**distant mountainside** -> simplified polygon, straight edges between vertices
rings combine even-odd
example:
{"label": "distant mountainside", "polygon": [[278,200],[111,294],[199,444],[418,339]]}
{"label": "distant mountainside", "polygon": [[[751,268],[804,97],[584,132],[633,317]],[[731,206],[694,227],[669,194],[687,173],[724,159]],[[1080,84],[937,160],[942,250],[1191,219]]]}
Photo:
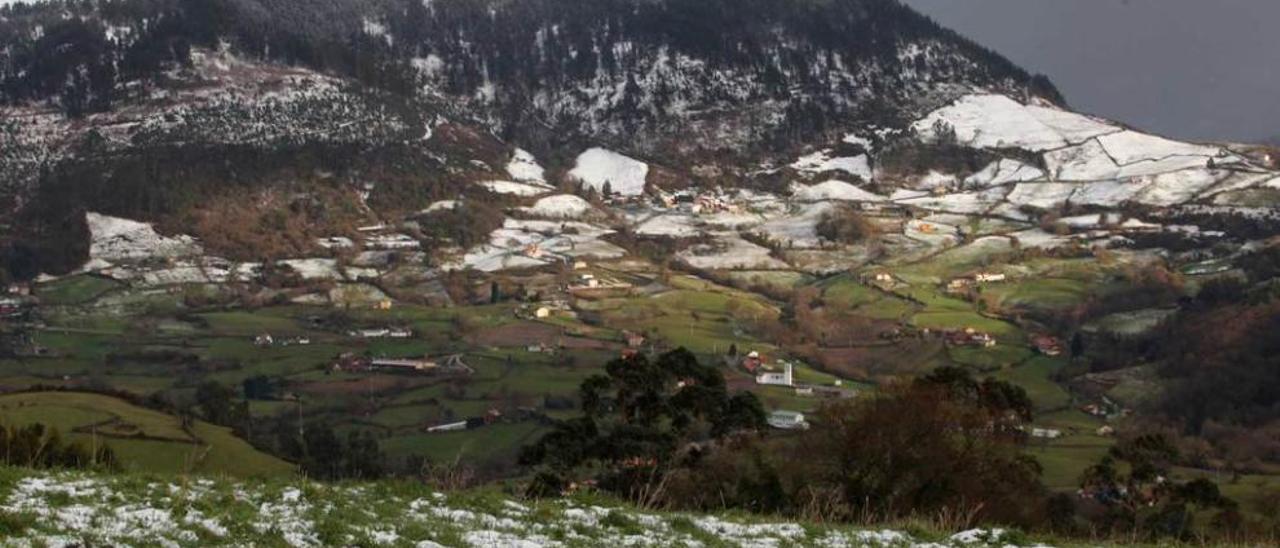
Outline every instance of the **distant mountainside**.
{"label": "distant mountainside", "polygon": [[850,127],[903,128],[919,114],[975,89],[1062,101],[1052,85],[892,0],[529,0],[516,2],[496,0],[56,0],[0,8],[0,130],[6,144],[0,150],[0,235],[33,248],[43,270],[60,271],[85,260],[84,209],[165,223],[170,231],[207,232],[190,228],[226,205],[262,188],[313,195],[310,206],[292,199],[291,220],[302,232],[340,214],[320,208],[392,210],[458,194],[460,185],[486,176],[484,165],[499,165],[512,143],[526,147],[557,169],[585,147],[598,143],[681,170],[712,157],[739,166],[835,138]]}
{"label": "distant mountainside", "polygon": [[[442,202],[468,203],[449,224],[413,227],[413,239],[454,252],[485,243],[509,214],[542,214],[529,198],[555,190],[570,194],[586,186],[636,195],[652,188],[735,187],[786,195],[794,183],[825,174],[868,184],[861,195],[835,183],[813,188],[811,199],[881,196],[946,212],[972,209],[973,196],[954,194],[930,200],[896,192],[986,176],[995,184],[1050,182],[1017,190],[1001,212],[1023,220],[1019,207],[1046,209],[1069,203],[1112,208],[1128,202],[1169,206],[1212,196],[1182,188],[1191,179],[1199,192],[1233,175],[1250,205],[1270,199],[1269,175],[1250,172],[1248,158],[1215,148],[1175,143],[1065,111],[1062,98],[1047,78],[1033,75],[893,0],[601,0],[59,0],[0,8],[0,251],[19,276],[75,271],[91,258],[88,212],[150,223],[162,234],[194,235],[211,253],[246,262],[311,256],[328,249],[316,243],[372,223],[401,223]],[[538,169],[536,180],[522,179],[506,167],[523,157]],[[1080,183],[1097,183],[1101,197],[1074,189]],[[985,207],[1005,197],[978,196]]]}
{"label": "distant mountainside", "polygon": [[676,136],[687,142],[690,128],[721,139],[715,149],[824,129],[827,123],[853,116],[892,117],[887,105],[904,105],[941,84],[1030,93],[1061,101],[1052,85],[893,0],[606,0],[602,1],[402,0],[119,0],[79,2],[51,2],[10,8],[0,22],[0,39],[8,60],[0,68],[4,96],[11,105],[36,100],[54,101],[71,115],[109,110],[177,67],[190,66],[191,47],[215,48],[224,43],[249,60],[282,62],[357,80],[405,96],[447,97],[454,115],[475,119],[505,135],[576,136],[620,141],[654,149]]}

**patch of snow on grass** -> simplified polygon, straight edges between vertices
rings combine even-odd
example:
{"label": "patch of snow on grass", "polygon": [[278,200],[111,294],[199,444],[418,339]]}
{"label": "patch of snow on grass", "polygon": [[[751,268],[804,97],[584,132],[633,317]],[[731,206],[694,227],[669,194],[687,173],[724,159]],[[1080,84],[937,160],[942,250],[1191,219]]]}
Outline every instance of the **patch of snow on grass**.
{"label": "patch of snow on grass", "polygon": [[1014,233],[1010,235],[1018,240],[1020,247],[1025,248],[1047,248],[1060,247],[1072,243],[1069,237],[1058,236],[1047,232],[1041,229],[1036,228]]}
{"label": "patch of snow on grass", "polygon": [[507,173],[514,179],[519,182],[545,183],[545,171],[532,154],[522,149],[516,148],[512,158],[506,167]]}
{"label": "patch of snow on grass", "polygon": [[1116,133],[1102,136],[1097,139],[1112,158],[1122,166],[1138,162],[1157,160],[1173,156],[1199,156],[1206,160],[1219,154],[1220,148],[1175,141],[1156,136],[1134,131],[1127,130]]}
{"label": "patch of snow on grass", "polygon": [[636,226],[635,233],[646,236],[676,237],[680,238],[696,236],[699,232],[694,223],[694,219],[687,215],[675,214],[662,214],[648,219]]}
{"label": "patch of snow on grass", "polygon": [[334,280],[341,279],[342,276],[337,267],[337,261],[334,259],[318,258],[308,258],[306,259],[292,259],[279,261],[278,264],[284,265],[289,267],[296,271],[304,280]]}
{"label": "patch of snow on grass", "polygon": [[857,176],[867,181],[872,180],[872,171],[866,154],[852,157],[830,157],[831,149],[819,151],[802,157],[790,165],[796,171],[807,174],[814,174],[835,171],[842,171],[851,175]]}
{"label": "patch of snow on grass", "polygon": [[951,105],[935,111],[915,123],[912,127],[924,138],[935,138],[935,123],[941,121],[953,128],[959,142],[974,148],[1021,148],[1033,151],[1044,151],[1063,147],[1118,130],[1116,127],[1085,116],[1047,107],[1026,106],[1003,95],[967,95]]}
{"label": "patch of snow on grass", "polygon": [[817,225],[825,213],[834,209],[835,205],[831,202],[818,202],[798,207],[784,216],[761,225],[760,230],[764,235],[786,247],[807,248],[819,247],[821,240],[817,233]]}
{"label": "patch of snow on grass", "polygon": [[914,188],[921,190],[947,189],[956,185],[958,178],[954,175],[932,170],[919,179]]}
{"label": "patch of snow on grass", "polygon": [[598,191],[602,190],[607,181],[610,185],[611,191],[621,195],[642,195],[649,170],[648,164],[603,148],[591,148],[578,156],[575,168],[568,173],[570,177],[579,180]]}
{"label": "patch of snow on grass", "polygon": [[0,541],[3,546],[189,546],[212,545],[243,546],[276,545],[299,547],[338,545],[388,545],[433,548],[445,546],[504,547],[619,546],[703,546],[708,539],[717,545],[751,547],[816,546],[1008,547],[1026,543],[1001,529],[977,529],[961,532],[931,543],[895,530],[861,530],[849,527],[697,514],[650,513],[623,506],[612,507],[569,500],[495,501],[486,494],[476,498],[465,492],[456,497],[434,492],[405,497],[398,492],[421,488],[398,483],[393,495],[380,483],[339,486],[297,480],[245,481],[184,478],[170,482],[141,480],[138,475],[92,475],[80,472],[17,472],[22,476],[0,486],[0,511],[22,518],[22,526]]}
{"label": "patch of snow on grass", "polygon": [[433,203],[423,210],[424,213],[430,213],[440,211],[456,210],[460,206],[460,202],[456,200],[442,200]]}
{"label": "patch of snow on grass", "polygon": [[848,133],[842,138],[842,142],[844,143],[862,147],[867,150],[871,150],[872,146],[872,143],[870,139],[863,137],[856,133]]}
{"label": "patch of snow on grass", "polygon": [[986,187],[1038,180],[1045,177],[1045,173],[1038,168],[1012,159],[1003,158],[991,163],[987,167],[965,179],[965,185],[969,187]]}
{"label": "patch of snow on grass", "polygon": [[997,204],[1003,198],[1002,193],[978,192],[969,192],[965,193],[954,193],[935,196],[929,195],[923,197],[900,200],[901,203],[933,211],[953,212],[968,214],[978,214],[986,211]]}
{"label": "patch of snow on grass", "polygon": [[1150,176],[1190,169],[1208,169],[1209,162],[1208,158],[1197,156],[1173,156],[1150,161],[1141,161],[1133,164],[1122,166],[1118,174],[1118,178],[1129,178]]}
{"label": "patch of snow on grass", "polygon": [[806,186],[799,184],[793,185],[794,193],[793,198],[800,201],[809,202],[826,201],[831,200],[844,201],[880,202],[885,201],[885,197],[866,191],[852,184],[837,180],[830,180],[824,182]]}
{"label": "patch of snow on grass", "polygon": [[1005,535],[1005,530],[996,528],[998,529],[972,529],[960,532],[951,536],[949,540],[953,543],[963,545],[981,544],[986,545],[999,543]]}
{"label": "patch of snow on grass", "polygon": [[1058,183],[1035,182],[1031,183],[1019,183],[1007,197],[1009,202],[1019,205],[1027,205],[1043,209],[1048,209],[1066,202],[1080,185],[1069,183]]}
{"label": "patch of snow on grass", "polygon": [[1094,205],[1110,207],[1116,207],[1131,200],[1146,187],[1146,183],[1139,181],[1100,181],[1080,185],[1075,193],[1070,197],[1073,203],[1081,205]]}
{"label": "patch of snow on grass", "polygon": [[1135,200],[1142,203],[1159,206],[1169,206],[1179,204],[1190,200],[1203,191],[1215,185],[1227,175],[1225,172],[1203,169],[1192,169],[1157,175],[1148,179],[1150,182],[1143,191],[1136,195]]}
{"label": "patch of snow on grass", "polygon": [[141,260],[154,257],[167,258],[198,255],[203,252],[194,239],[188,236],[165,237],[157,233],[151,224],[88,212],[86,218],[91,238],[89,255],[91,260],[101,260],[112,262]]}
{"label": "patch of snow on grass", "polygon": [[553,190],[551,187],[544,185],[514,182],[508,181],[486,181],[479,183],[495,194],[512,195],[522,197],[531,197],[547,193]]}
{"label": "patch of snow on grass", "polygon": [[763,270],[777,270],[790,268],[787,264],[771,256],[769,249],[744,240],[735,233],[717,234],[715,241],[709,244],[699,244],[679,253],[677,257],[696,268],[712,270],[724,269]]}
{"label": "patch of snow on grass", "polygon": [[1113,179],[1119,176],[1120,168],[1112,159],[1100,143],[1096,140],[1090,140],[1084,144],[1047,152],[1044,156],[1045,162],[1053,179],[1064,181],[1093,181]]}
{"label": "patch of snow on grass", "polygon": [[907,189],[895,189],[890,195],[889,200],[897,202],[930,196],[929,192]]}
{"label": "patch of snow on grass", "polygon": [[590,203],[578,196],[566,194],[561,194],[547,197],[540,199],[531,207],[522,208],[521,211],[527,214],[540,217],[563,219],[580,218],[586,215],[594,209]]}

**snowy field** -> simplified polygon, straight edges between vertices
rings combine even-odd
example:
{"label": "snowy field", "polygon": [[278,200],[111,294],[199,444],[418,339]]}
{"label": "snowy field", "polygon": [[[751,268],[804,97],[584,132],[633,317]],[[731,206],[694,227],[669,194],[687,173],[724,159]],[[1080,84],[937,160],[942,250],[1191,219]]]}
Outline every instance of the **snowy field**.
{"label": "snowy field", "polygon": [[1045,151],[1083,142],[1091,138],[1122,130],[1098,119],[1049,107],[1023,105],[1003,95],[968,95],[949,106],[938,110],[914,124],[913,128],[924,138],[936,138],[935,125],[939,120],[954,128],[958,142],[977,148],[1021,148],[1033,151]]}
{"label": "snowy field", "polygon": [[732,547],[951,547],[1026,546],[1022,536],[999,530],[978,529],[926,538],[892,529],[866,529],[714,515],[647,512],[600,501],[565,499],[523,502],[491,494],[434,492],[415,484],[373,483],[322,484],[300,481],[244,483],[204,478],[169,478],[31,472],[0,484],[0,512],[26,516],[21,528],[10,528],[1,546],[239,546],[262,545],[296,547],[345,546],[519,548],[585,546],[697,547],[710,545]]}
{"label": "snowy field", "polygon": [[770,250],[745,240],[733,233],[715,234],[715,239],[712,243],[696,245],[680,253],[677,257],[695,268],[706,269],[768,270],[784,270],[790,268],[787,263],[770,256]]}
{"label": "snowy field", "polygon": [[609,183],[611,191],[626,196],[638,195],[643,193],[649,169],[647,164],[615,152],[601,148],[592,148],[578,156],[575,167],[569,172],[569,176],[582,182],[598,191],[602,191],[605,183]]}
{"label": "snowy field", "polygon": [[150,224],[88,212],[86,217],[91,239],[89,255],[91,261],[115,262],[145,260],[151,258],[169,258],[198,255],[203,251],[193,238],[186,236],[165,237],[156,232]]}
{"label": "snowy field", "polygon": [[[1048,209],[1069,201],[1077,204],[1116,207],[1130,201],[1163,208],[1215,195],[1264,187],[1268,174],[1241,156],[1218,146],[1181,142],[1125,128],[1108,122],[1047,106],[1025,105],[1002,95],[967,95],[913,123],[913,127],[924,140],[938,139],[941,128],[951,128],[960,144],[980,149],[1020,149],[1041,155],[1045,169],[1009,157],[997,160],[963,180],[964,188],[986,188],[1017,185],[1008,197],[1012,204]],[[951,187],[950,174],[931,172],[913,186],[919,191]],[[1072,192],[1061,183],[1079,183]]]}
{"label": "snowy field", "polygon": [[545,183],[545,171],[532,154],[522,149],[516,148],[512,158],[506,167],[508,174],[514,179],[519,182],[532,183]]}
{"label": "snowy field", "polygon": [[870,181],[873,176],[868,157],[864,154],[852,157],[831,157],[832,151],[827,149],[804,156],[791,164],[791,168],[803,174],[818,174],[827,172],[838,171],[854,176],[860,177],[863,181]]}
{"label": "snowy field", "polygon": [[550,192],[553,190],[550,186],[541,184],[494,180],[481,182],[480,184],[494,193],[524,197],[536,196]]}
{"label": "snowy field", "polygon": [[814,202],[834,200],[839,201],[852,201],[875,202],[885,201],[885,197],[866,191],[852,184],[837,180],[830,180],[812,185],[796,184],[793,188],[793,199],[803,202]]}
{"label": "snowy field", "polygon": [[626,250],[600,239],[604,236],[613,233],[613,230],[586,223],[571,221],[529,220],[507,219],[502,227],[491,233],[489,242],[467,250],[460,260],[444,265],[449,270],[468,268],[488,272],[544,266],[556,262],[564,262],[574,259],[614,259],[626,256]]}
{"label": "snowy field", "polygon": [[532,216],[558,219],[574,219],[584,217],[595,209],[585,200],[575,195],[562,194],[539,199],[533,206],[520,209],[524,213]]}

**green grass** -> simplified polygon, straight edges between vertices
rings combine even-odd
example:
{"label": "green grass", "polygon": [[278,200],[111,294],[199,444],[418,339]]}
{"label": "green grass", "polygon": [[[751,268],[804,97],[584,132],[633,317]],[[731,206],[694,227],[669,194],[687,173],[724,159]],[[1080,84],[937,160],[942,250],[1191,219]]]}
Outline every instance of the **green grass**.
{"label": "green grass", "polygon": [[389,456],[393,458],[411,455],[424,456],[434,462],[443,463],[461,459],[474,463],[511,459],[522,446],[535,442],[539,434],[545,431],[544,427],[532,422],[514,423],[515,424],[500,423],[469,431],[436,433],[422,433],[391,438],[383,441],[382,446]]}
{"label": "green grass", "polygon": [[983,292],[997,295],[1001,306],[1008,308],[1048,309],[1052,310],[1066,308],[1077,305],[1088,299],[1091,294],[1090,285],[1084,281],[1065,278],[1049,278],[1037,277],[1006,284],[1001,284],[985,287]]}
{"label": "green grass", "polygon": [[1061,444],[1051,444],[1045,447],[1038,447],[1035,442],[1026,450],[1027,454],[1037,459],[1043,469],[1042,480],[1047,487],[1056,490],[1073,490],[1079,487],[1080,478],[1087,468],[1098,462],[1109,450],[1109,445],[1101,444],[1089,444],[1065,446]]}
{"label": "green grass", "polygon": [[1095,431],[1106,423],[1075,409],[1065,409],[1057,411],[1039,414],[1035,417],[1034,424],[1039,427],[1057,429],[1063,432],[1063,437],[1052,440],[1031,440],[1028,445],[1027,453],[1037,458],[1044,470],[1043,480],[1051,489],[1066,490],[1078,487],[1080,476],[1088,467],[1096,463],[1109,449],[1114,442],[1112,438],[1097,436]]}
{"label": "green grass", "polygon": [[1020,344],[1026,339],[1021,331],[1015,326],[1007,322],[983,316],[971,310],[963,311],[934,311],[930,307],[929,311],[918,313],[912,319],[912,323],[918,327],[936,330],[956,330],[970,328],[993,335],[1000,342],[1006,344]]}
{"label": "green grass", "polygon": [[822,291],[822,297],[826,305],[839,308],[853,309],[879,301],[882,296],[879,292],[858,282],[850,275],[843,275],[827,281],[819,286]]}
{"label": "green grass", "polygon": [[812,281],[812,277],[804,273],[788,271],[731,271],[728,275],[730,280],[736,285],[744,286],[761,285],[785,291],[804,285]]}
{"label": "green grass", "polygon": [[1089,415],[1078,409],[1069,408],[1041,414],[1037,417],[1036,422],[1041,425],[1058,428],[1072,430],[1084,434],[1092,435],[1097,429],[1105,424],[1103,420]]}
{"label": "green grass", "polygon": [[823,302],[829,307],[840,313],[846,312],[879,320],[900,320],[907,317],[916,310],[916,306],[908,301],[867,286],[860,283],[851,275],[846,274],[824,281],[817,286],[822,292]]}
{"label": "green grass", "polygon": [[995,375],[998,379],[1013,383],[1025,389],[1034,403],[1037,410],[1054,410],[1064,408],[1072,402],[1068,391],[1049,377],[1066,364],[1064,359],[1037,356],[1020,365],[1002,370]]}
{"label": "green grass", "polygon": [[42,304],[55,305],[75,305],[90,302],[115,289],[122,287],[120,283],[110,279],[91,275],[77,275],[63,278],[38,286],[36,292]]}
{"label": "green grass", "polygon": [[794,388],[773,386],[754,387],[751,392],[755,393],[767,410],[784,410],[806,412],[810,412],[819,408],[824,402],[823,398],[796,395]]}
{"label": "green grass", "polygon": [[268,332],[274,336],[299,334],[304,331],[297,321],[291,318],[283,317],[251,311],[234,311],[230,312],[219,312],[200,314],[199,316],[208,322],[210,329],[215,332],[226,335],[238,335],[249,338]]}
{"label": "green grass", "polygon": [[[293,466],[258,451],[243,440],[232,435],[229,429],[195,420],[190,432],[185,431],[178,417],[131,404],[121,399],[98,394],[67,392],[12,393],[0,397],[0,414],[5,422],[15,426],[38,422],[57,429],[66,437],[89,444],[104,443],[111,447],[126,469],[159,472],[197,472],[243,476],[271,476],[291,473]],[[87,432],[75,432],[76,428]]]}
{"label": "green grass", "polygon": [[988,373],[1002,370],[1023,362],[1031,357],[1031,351],[1024,346],[1005,344],[999,344],[992,348],[969,347],[954,347],[948,349],[948,353],[954,362]]}
{"label": "green grass", "polygon": [[604,317],[604,324],[614,328],[650,333],[664,340],[672,347],[682,346],[703,355],[724,353],[731,345],[752,345],[762,350],[772,350],[772,346],[761,344],[744,333],[745,327],[755,318],[777,317],[777,308],[760,296],[689,277],[681,276],[672,279],[673,290],[650,297],[612,298],[585,304],[585,308],[598,312]]}

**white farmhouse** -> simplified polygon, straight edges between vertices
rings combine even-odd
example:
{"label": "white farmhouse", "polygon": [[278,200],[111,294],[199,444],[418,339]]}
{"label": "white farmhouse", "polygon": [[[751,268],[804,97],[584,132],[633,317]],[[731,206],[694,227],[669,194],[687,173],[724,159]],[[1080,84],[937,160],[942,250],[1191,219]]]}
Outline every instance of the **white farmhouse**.
{"label": "white farmhouse", "polygon": [[783,386],[793,386],[793,365],[787,362],[781,362],[783,366],[783,372],[763,372],[756,376],[756,383],[760,385]]}
{"label": "white farmhouse", "polygon": [[1057,429],[1040,428],[1032,428],[1030,434],[1032,438],[1049,439],[1055,439],[1059,438],[1063,435],[1062,431]]}
{"label": "white farmhouse", "polygon": [[785,430],[805,430],[809,428],[809,424],[806,420],[804,414],[799,412],[782,410],[778,410],[770,414],[766,422],[772,427]]}

